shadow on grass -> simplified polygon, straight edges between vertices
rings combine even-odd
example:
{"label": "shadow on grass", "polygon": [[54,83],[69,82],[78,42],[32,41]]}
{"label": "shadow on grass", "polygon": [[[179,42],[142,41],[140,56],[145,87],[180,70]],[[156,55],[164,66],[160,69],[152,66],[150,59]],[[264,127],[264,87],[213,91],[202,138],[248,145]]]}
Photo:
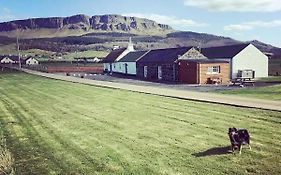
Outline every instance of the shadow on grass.
{"label": "shadow on grass", "polygon": [[196,157],[202,157],[209,156],[222,155],[231,153],[231,149],[230,146],[226,146],[222,147],[216,147],[208,149],[208,150],[196,153],[191,154]]}

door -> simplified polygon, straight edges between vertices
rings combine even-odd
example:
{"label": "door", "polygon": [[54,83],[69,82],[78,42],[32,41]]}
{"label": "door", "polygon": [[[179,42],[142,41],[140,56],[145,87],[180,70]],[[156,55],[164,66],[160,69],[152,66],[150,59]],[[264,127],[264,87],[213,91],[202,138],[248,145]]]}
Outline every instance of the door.
{"label": "door", "polygon": [[129,64],[125,63],[125,74],[128,74],[128,65]]}
{"label": "door", "polygon": [[111,74],[112,70],[112,63],[110,63],[110,71],[109,71]]}

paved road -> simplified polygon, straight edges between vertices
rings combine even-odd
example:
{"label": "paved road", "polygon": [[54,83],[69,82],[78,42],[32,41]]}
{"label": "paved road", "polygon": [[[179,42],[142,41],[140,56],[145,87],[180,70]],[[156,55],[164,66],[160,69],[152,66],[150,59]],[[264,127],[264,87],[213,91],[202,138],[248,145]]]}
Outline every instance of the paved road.
{"label": "paved road", "polygon": [[197,92],[185,90],[181,90],[161,87],[145,86],[129,84],[112,82],[93,80],[86,79],[69,76],[39,72],[26,69],[22,69],[24,72],[54,79],[72,82],[84,84],[110,88],[127,90],[131,91],[144,93],[157,95],[176,98],[191,100],[206,102],[222,104],[243,107],[256,108],[269,110],[280,111],[281,113],[281,101],[274,101],[257,99],[240,97],[236,96],[220,94],[209,93],[201,92]]}

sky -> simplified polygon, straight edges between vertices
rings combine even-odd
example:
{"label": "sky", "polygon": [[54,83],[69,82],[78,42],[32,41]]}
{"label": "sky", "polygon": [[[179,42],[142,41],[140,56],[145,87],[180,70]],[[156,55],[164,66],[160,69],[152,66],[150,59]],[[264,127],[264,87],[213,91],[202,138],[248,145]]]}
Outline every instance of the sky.
{"label": "sky", "polygon": [[177,30],[206,33],[229,37],[242,41],[258,40],[276,46],[281,47],[281,0],[0,0],[0,22],[4,22],[19,19],[42,17],[63,17],[78,14],[85,14],[90,16],[108,14],[117,14],[130,16],[143,17],[153,20],[159,23],[167,24]]}

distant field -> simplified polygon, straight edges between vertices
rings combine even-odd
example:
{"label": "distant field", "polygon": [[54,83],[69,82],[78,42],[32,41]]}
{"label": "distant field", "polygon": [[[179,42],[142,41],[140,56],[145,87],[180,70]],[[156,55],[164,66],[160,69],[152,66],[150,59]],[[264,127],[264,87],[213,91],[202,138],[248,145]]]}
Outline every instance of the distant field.
{"label": "distant field", "polygon": [[85,57],[85,58],[94,57],[103,57],[107,56],[108,52],[102,51],[97,51],[90,50],[81,52],[73,53],[67,53],[69,54],[62,56],[66,59],[82,58]]}
{"label": "distant field", "polygon": [[[20,50],[21,55],[31,56],[40,55],[44,55],[45,57],[49,57],[54,54],[56,53],[49,51],[48,51],[37,49],[30,49],[28,50]],[[15,44],[12,44],[8,45],[0,46],[0,55],[10,55],[8,54],[16,55],[17,53],[16,46]]]}
{"label": "distant field", "polygon": [[83,62],[78,62],[72,61],[74,62],[68,61],[51,61],[53,62],[48,61],[44,61],[40,63],[40,65],[50,67],[48,66],[53,67],[70,67],[85,66],[95,66],[99,67],[104,65],[101,63],[88,63],[84,64]]}
{"label": "distant field", "polygon": [[[211,104],[162,97],[119,90],[110,89],[52,80],[22,73],[6,73],[0,72],[0,128],[4,133],[10,150],[14,157],[16,174],[211,174],[281,174],[281,113],[268,111]],[[252,151],[246,148],[242,150],[242,155],[233,155],[228,153],[229,140],[227,134],[227,128],[233,126],[248,128],[252,136]]]}

